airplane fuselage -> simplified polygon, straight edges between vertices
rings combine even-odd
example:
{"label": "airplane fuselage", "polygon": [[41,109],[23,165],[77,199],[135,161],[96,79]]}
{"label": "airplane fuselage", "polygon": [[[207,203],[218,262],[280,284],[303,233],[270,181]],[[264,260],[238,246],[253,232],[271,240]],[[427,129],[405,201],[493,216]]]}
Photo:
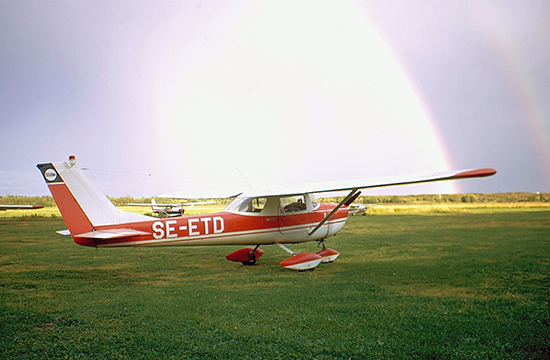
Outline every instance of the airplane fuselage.
{"label": "airplane fuselage", "polygon": [[[317,208],[312,211],[297,212],[289,214],[277,214],[245,213],[225,211],[210,214],[153,220],[133,223],[132,228],[152,235],[137,236],[119,239],[97,239],[73,237],[77,244],[95,247],[146,246],[170,246],[233,245],[258,245],[278,243],[296,243],[323,239],[334,235],[343,228],[347,219],[348,211],[347,207],[342,207],[321,228],[311,235],[308,235],[316,225],[335,208],[336,204],[318,204]],[[94,230],[109,230],[127,228],[128,223],[119,225],[99,226]]]}

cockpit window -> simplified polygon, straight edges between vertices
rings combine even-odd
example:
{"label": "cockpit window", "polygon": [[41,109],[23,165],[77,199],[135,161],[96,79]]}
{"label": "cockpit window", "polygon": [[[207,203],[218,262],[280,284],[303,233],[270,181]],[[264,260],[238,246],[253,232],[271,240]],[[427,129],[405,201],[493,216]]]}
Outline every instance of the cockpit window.
{"label": "cockpit window", "polygon": [[298,195],[300,196],[296,196],[284,197],[280,198],[280,202],[281,210],[282,213],[288,213],[293,212],[302,211],[307,209],[304,197],[303,195]]}
{"label": "cockpit window", "polygon": [[241,212],[254,213],[258,213],[262,211],[265,206],[267,202],[267,198],[263,198],[241,197],[243,198],[238,198],[228,205],[224,211]]}
{"label": "cockpit window", "polygon": [[267,202],[267,198],[253,198],[248,205],[247,212],[261,212],[265,206]]}

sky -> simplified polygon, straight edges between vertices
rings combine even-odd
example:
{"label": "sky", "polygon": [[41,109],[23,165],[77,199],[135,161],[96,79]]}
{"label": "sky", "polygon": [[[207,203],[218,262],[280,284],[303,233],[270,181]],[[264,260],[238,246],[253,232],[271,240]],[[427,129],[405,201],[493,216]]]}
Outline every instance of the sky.
{"label": "sky", "polygon": [[498,174],[490,178],[368,190],[363,194],[550,192],[550,47],[550,3],[544,0],[510,1],[495,0],[483,1],[352,1],[76,1],[0,0],[0,195],[49,195],[35,164],[65,160],[75,154],[79,166],[109,196],[151,196],[172,191],[265,188],[280,184],[295,184],[488,167],[497,168]]}

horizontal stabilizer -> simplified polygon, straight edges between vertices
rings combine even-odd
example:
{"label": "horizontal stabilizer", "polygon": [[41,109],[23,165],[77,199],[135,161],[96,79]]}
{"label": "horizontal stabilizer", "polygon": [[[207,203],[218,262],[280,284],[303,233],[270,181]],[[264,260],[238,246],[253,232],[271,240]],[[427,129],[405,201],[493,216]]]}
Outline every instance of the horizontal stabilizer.
{"label": "horizontal stabilizer", "polygon": [[61,235],[68,236],[66,235],[71,235],[70,232],[70,230],[66,229],[64,230],[60,230],[55,232]]}
{"label": "horizontal stabilizer", "polygon": [[102,230],[94,231],[76,235],[74,237],[86,238],[95,239],[100,239],[104,240],[109,239],[125,238],[130,237],[150,235],[150,233],[142,231],[131,229],[111,229],[107,230]]}

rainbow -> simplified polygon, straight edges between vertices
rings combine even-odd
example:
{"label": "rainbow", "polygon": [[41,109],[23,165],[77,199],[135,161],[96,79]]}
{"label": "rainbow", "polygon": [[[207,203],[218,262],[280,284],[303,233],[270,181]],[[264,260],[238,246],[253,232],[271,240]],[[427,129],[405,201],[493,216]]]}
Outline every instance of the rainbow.
{"label": "rainbow", "polygon": [[[538,158],[537,161],[540,165],[546,183],[550,183],[550,125],[549,116],[546,112],[542,99],[537,91],[532,75],[527,66],[528,62],[521,50],[521,45],[504,21],[504,16],[501,9],[490,2],[470,2],[467,9],[480,29],[479,33],[486,37],[488,45],[492,47],[499,57],[503,64],[516,92],[516,98],[523,114],[522,120],[529,133]],[[437,123],[423,100],[422,92],[414,86],[411,76],[406,75],[415,93],[418,100],[422,105],[424,112],[429,120],[434,134],[436,134],[441,152],[449,169],[454,168],[448,151],[443,144],[442,138],[439,133]],[[452,185],[456,193],[460,193],[460,184],[456,183]],[[400,65],[402,71],[406,74],[405,66]]]}
{"label": "rainbow", "polygon": [[527,61],[520,50],[520,45],[503,21],[503,16],[498,13],[502,10],[488,2],[471,2],[472,14],[489,39],[488,43],[494,47],[504,64],[516,90],[518,102],[522,105],[524,116],[525,125],[528,129],[533,141],[546,182],[550,184],[550,127],[549,114],[545,113],[543,102],[538,93],[531,74],[526,66]]}

